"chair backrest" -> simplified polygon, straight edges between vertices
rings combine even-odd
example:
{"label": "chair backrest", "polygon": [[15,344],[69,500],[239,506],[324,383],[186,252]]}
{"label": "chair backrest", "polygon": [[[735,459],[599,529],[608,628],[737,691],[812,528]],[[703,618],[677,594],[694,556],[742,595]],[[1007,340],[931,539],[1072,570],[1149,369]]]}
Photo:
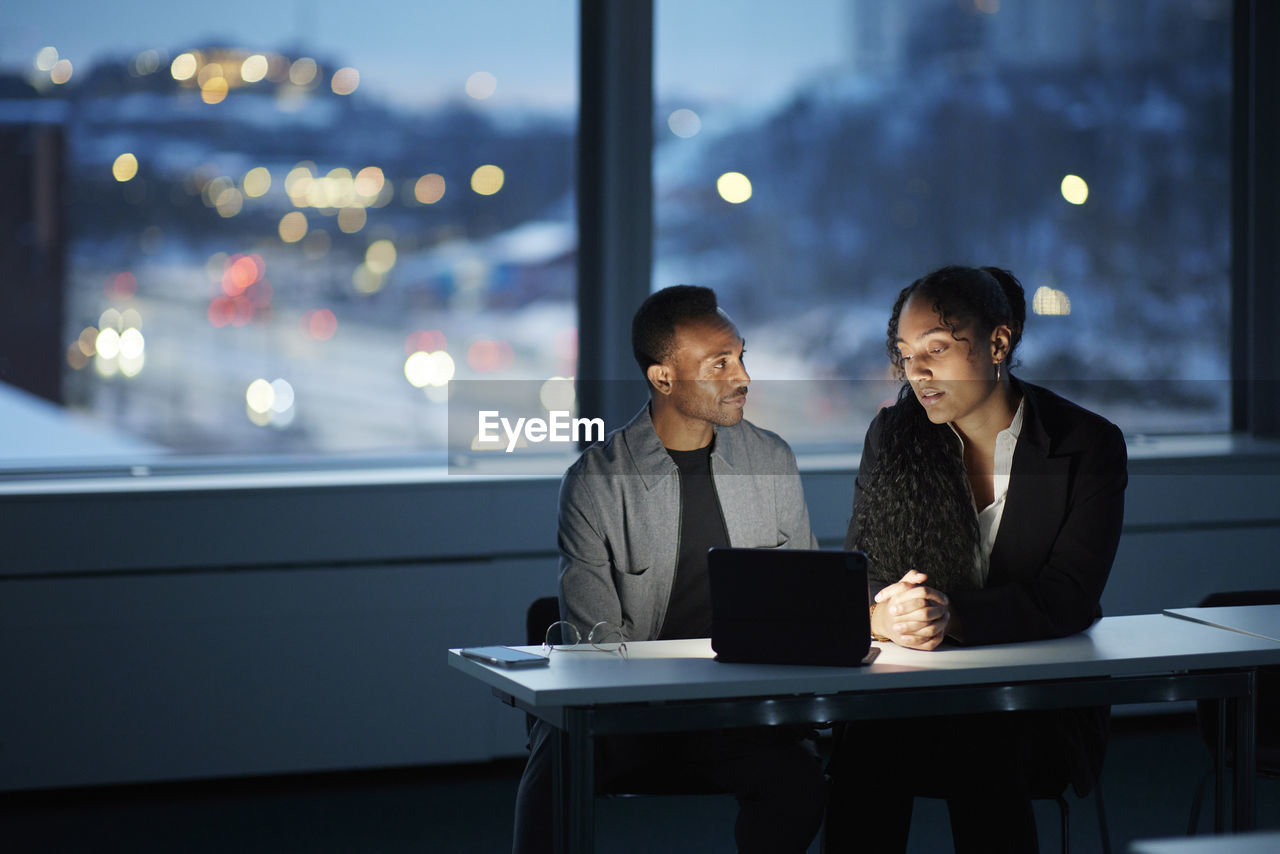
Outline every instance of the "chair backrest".
{"label": "chair backrest", "polygon": [[[526,620],[526,644],[531,645],[542,644],[547,638],[547,630],[550,625],[560,619],[558,597],[553,596],[535,599],[528,608]],[[553,637],[549,638],[552,643],[561,643],[558,626]]]}
{"label": "chair backrest", "polygon": [[1257,605],[1273,605],[1280,604],[1280,590],[1272,589],[1266,590],[1226,591],[1211,593],[1200,602],[1200,607],[1223,607]]}
{"label": "chair backrest", "polygon": [[[1255,719],[1257,723],[1257,742],[1260,762],[1280,749],[1280,666],[1258,668],[1258,678]],[[1225,607],[1280,604],[1280,589],[1224,591],[1209,594],[1200,603],[1200,607]],[[1212,701],[1200,700],[1197,705],[1197,716],[1202,736],[1211,751],[1216,743],[1217,705]]]}

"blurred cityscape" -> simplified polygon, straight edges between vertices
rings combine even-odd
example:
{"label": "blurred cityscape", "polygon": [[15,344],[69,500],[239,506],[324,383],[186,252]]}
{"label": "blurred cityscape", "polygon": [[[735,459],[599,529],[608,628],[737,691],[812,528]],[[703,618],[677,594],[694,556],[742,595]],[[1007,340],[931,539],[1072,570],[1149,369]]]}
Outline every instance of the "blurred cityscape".
{"label": "blurred cityscape", "polygon": [[64,400],[69,407],[90,411],[161,447],[185,453],[367,452],[442,449],[446,385],[455,375],[521,377],[574,373],[576,338],[573,315],[572,122],[561,116],[524,115],[503,125],[455,101],[423,116],[358,97],[355,71],[324,60],[207,46],[169,56],[153,51],[91,67],[66,95],[68,258],[66,280]]}
{"label": "blurred cityscape", "polygon": [[[928,271],[949,262],[1010,268],[1026,287],[1029,313],[1019,375],[1060,388],[1135,433],[1227,430],[1229,409],[1230,215],[1230,6],[1220,2],[1027,3],[857,0],[849,6],[850,62],[841,69],[825,69],[776,102],[755,103],[745,90],[724,116],[672,99],[658,112],[676,134],[688,108],[701,115],[701,131],[691,140],[660,147],[655,170],[657,229],[655,285],[690,280],[715,287],[745,328],[756,377],[868,379],[885,376],[885,326],[897,291]],[[815,441],[859,441],[872,412],[825,401],[821,417],[812,406],[782,433]],[[716,177],[728,168],[749,178],[749,202],[729,206],[715,193]]]}
{"label": "blurred cityscape", "polygon": [[[657,65],[654,288],[686,281],[715,287],[747,338],[752,376],[772,381],[748,415],[803,447],[844,449],[858,443],[882,391],[862,388],[885,377],[884,328],[896,291],[934,266],[954,262],[1007,266],[1022,278],[1033,310],[1023,347],[1023,377],[1061,383],[1131,432],[1227,430],[1230,213],[1230,4],[1211,0],[1154,0],[1090,4],[849,0],[835,23],[847,33],[847,61],[806,71],[783,96],[757,97],[749,90],[709,97]],[[302,48],[261,51],[211,41],[101,59],[76,70],[50,45],[27,68],[0,68],[0,126],[60,126],[65,226],[58,402],[170,455],[444,454],[450,380],[537,380],[575,375],[574,111],[533,107],[484,109],[498,81],[488,72],[471,73],[458,97],[412,108],[366,91],[348,60]],[[683,6],[658,2],[669,27]]]}

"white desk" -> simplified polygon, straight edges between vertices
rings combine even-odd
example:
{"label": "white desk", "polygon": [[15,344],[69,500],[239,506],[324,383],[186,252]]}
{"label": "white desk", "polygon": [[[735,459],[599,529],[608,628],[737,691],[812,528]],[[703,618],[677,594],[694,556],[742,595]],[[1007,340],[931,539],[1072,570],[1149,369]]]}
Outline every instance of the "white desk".
{"label": "white desk", "polygon": [[1280,642],[1280,605],[1252,605],[1246,606],[1203,607],[1172,609],[1162,611],[1165,615]]}
{"label": "white desk", "polygon": [[1206,836],[1160,839],[1136,840],[1129,845],[1129,854],[1274,854],[1280,850],[1280,832],[1270,831],[1229,836]]}
{"label": "white desk", "polygon": [[1234,830],[1253,827],[1254,701],[1257,666],[1280,664],[1280,643],[1160,615],[1105,618],[1085,633],[1057,640],[972,648],[944,647],[930,653],[884,645],[872,666],[853,668],[726,664],[713,661],[709,640],[659,641],[629,644],[629,661],[613,653],[585,652],[553,653],[550,667],[514,671],[488,667],[449,650],[449,664],[491,686],[502,699],[555,725],[567,747],[568,851],[589,852],[593,845],[594,736],[622,732],[666,732],[791,723],[824,723],[845,720],[1216,698],[1223,702],[1221,721],[1231,715],[1236,720]]}

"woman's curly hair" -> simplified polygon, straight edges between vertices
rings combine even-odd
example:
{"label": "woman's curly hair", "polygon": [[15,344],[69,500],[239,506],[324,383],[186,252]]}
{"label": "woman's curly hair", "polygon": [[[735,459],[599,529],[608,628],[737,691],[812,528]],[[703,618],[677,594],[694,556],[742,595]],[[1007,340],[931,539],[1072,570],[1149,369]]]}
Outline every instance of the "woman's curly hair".
{"label": "woman's curly hair", "polygon": [[947,593],[976,587],[975,559],[978,553],[979,528],[958,438],[946,424],[934,425],[908,385],[903,386],[896,404],[882,411],[879,452],[859,478],[861,488],[854,506],[848,547],[867,553],[871,581],[881,585],[897,582],[911,568],[928,574],[928,585]]}

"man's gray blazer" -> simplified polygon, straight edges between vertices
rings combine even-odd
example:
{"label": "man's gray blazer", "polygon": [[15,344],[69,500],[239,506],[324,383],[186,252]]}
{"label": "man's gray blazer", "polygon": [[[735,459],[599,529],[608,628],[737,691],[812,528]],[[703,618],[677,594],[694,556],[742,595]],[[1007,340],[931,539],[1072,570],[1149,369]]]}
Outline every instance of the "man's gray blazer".
{"label": "man's gray blazer", "polygon": [[[622,628],[626,640],[656,640],[664,621],[677,563],[681,509],[679,471],[657,436],[647,405],[624,427],[610,434],[604,441],[588,448],[564,475],[559,496],[558,546],[561,554],[559,585],[561,616],[577,625],[583,636],[600,620]],[[716,427],[711,463],[713,479],[732,547],[816,548],[794,455],[782,438],[745,420],[732,427]]]}

